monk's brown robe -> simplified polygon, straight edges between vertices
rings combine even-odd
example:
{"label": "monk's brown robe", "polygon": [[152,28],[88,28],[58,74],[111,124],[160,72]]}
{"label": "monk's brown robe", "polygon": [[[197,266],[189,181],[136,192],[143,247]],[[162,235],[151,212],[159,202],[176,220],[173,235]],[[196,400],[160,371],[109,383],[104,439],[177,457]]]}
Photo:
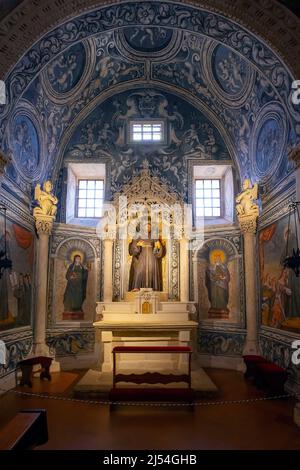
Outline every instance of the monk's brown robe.
{"label": "monk's brown robe", "polygon": [[[162,243],[160,241],[160,248],[155,248],[155,243],[160,240],[145,239],[141,240],[133,240],[129,245],[129,253],[132,257],[129,280],[129,291],[142,288],[151,288],[156,291],[162,291],[162,273],[161,258],[165,255]],[[147,246],[141,247],[136,245],[141,241]]]}

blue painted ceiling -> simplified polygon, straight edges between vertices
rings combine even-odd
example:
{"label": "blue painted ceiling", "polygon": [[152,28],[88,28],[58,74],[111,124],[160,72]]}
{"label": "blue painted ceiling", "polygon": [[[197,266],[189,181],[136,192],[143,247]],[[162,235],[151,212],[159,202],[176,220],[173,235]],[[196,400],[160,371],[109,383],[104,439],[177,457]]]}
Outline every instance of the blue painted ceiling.
{"label": "blue painted ceiling", "polygon": [[[232,21],[200,9],[168,2],[129,2],[99,9],[68,21],[39,40],[16,65],[8,78],[8,105],[0,108],[1,117],[0,136],[4,151],[11,154],[13,160],[6,176],[28,192],[36,182],[48,177],[55,179],[67,160],[88,161],[110,159],[112,163],[112,190],[118,190],[140,166],[144,158],[148,159],[154,173],[158,174],[181,194],[186,194],[186,163],[189,158],[204,160],[233,160],[241,177],[249,177],[261,183],[264,191],[268,191],[292,170],[287,158],[288,147],[299,141],[300,127],[298,114],[290,101],[292,76],[272,50],[247,31]],[[126,138],[126,123],[132,118],[144,116],[164,118],[167,127],[168,141],[162,147],[131,146]]]}

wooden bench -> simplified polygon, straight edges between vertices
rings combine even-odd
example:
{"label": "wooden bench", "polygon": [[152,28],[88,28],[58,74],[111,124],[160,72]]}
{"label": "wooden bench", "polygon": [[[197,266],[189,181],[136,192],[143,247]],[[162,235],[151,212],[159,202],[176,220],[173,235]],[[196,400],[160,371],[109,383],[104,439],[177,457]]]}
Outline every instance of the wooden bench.
{"label": "wooden bench", "polygon": [[245,378],[255,378],[255,377],[257,370],[257,364],[261,363],[270,362],[261,356],[257,355],[244,355],[243,357],[245,365],[246,365],[246,370],[245,375],[244,373]]}
{"label": "wooden bench", "polygon": [[257,364],[257,369],[255,379],[255,384],[259,387],[265,387],[273,393],[281,395],[285,393],[284,388],[285,383],[287,379],[287,371],[283,368],[277,365],[270,362],[261,363]]}
{"label": "wooden bench", "polygon": [[22,375],[20,382],[20,386],[27,385],[32,388],[32,383],[31,378],[32,380],[33,366],[36,365],[41,365],[40,379],[42,380],[46,378],[51,382],[50,367],[53,359],[51,357],[41,356],[34,357],[20,361],[19,362],[17,367],[21,369]]}
{"label": "wooden bench", "polygon": [[[145,402],[177,402],[185,403],[190,407],[194,400],[194,392],[191,386],[191,357],[192,351],[190,347],[184,346],[117,346],[113,348],[113,387],[110,392],[109,399],[114,402],[128,402],[132,401]],[[117,373],[116,357],[118,353],[163,353],[188,354],[188,369],[186,374],[181,371],[177,373],[146,372],[142,373],[124,373]],[[128,382],[138,384],[163,384],[185,382],[188,386],[185,388],[148,387],[146,388],[118,388],[117,385],[120,382]],[[114,409],[113,405],[110,409]]]}
{"label": "wooden bench", "polygon": [[257,355],[245,355],[243,357],[246,367],[245,377],[248,378],[253,379],[255,385],[260,388],[267,388],[273,393],[284,394],[284,385],[287,379],[287,371],[283,368],[269,361],[261,356]]}
{"label": "wooden bench", "polygon": [[48,441],[47,415],[45,409],[30,409],[26,410],[21,410],[4,428],[0,430],[0,450],[27,450],[43,444]]}

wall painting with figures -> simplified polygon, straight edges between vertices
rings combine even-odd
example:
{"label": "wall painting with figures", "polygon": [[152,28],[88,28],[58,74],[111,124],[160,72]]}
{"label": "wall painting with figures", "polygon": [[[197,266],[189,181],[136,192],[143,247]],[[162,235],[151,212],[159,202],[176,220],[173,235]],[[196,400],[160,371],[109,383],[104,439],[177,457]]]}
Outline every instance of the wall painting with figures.
{"label": "wall painting with figures", "polygon": [[[300,334],[300,276],[298,279],[292,270],[283,267],[283,262],[286,256],[286,243],[288,235],[288,216],[260,230],[259,237],[260,271],[261,293],[261,307],[262,325],[275,328],[296,332]],[[290,255],[293,249],[297,244],[293,226],[291,224],[289,238],[289,247],[288,254]]]}
{"label": "wall painting with figures", "polygon": [[199,315],[201,320],[217,320],[228,321],[234,323],[238,322],[238,317],[241,309],[240,294],[241,290],[239,273],[240,271],[240,258],[235,249],[226,239],[215,239],[207,242],[198,254],[197,269],[197,278],[198,300]]}
{"label": "wall painting with figures", "polygon": [[33,269],[34,257],[34,234],[17,224],[7,221],[6,233],[4,236],[4,218],[0,214],[0,252],[4,252],[5,238],[6,236],[6,246],[7,256],[12,262],[12,269],[4,270],[0,279],[0,331],[6,330],[19,327],[29,326],[31,322],[32,290]]}
{"label": "wall painting with figures", "polygon": [[83,240],[77,239],[71,239],[62,244],[57,252],[53,262],[54,276],[53,301],[53,317],[56,322],[72,320],[77,321],[81,320],[88,321],[92,321],[94,316],[95,309],[96,289],[96,279],[95,256],[93,250],[89,244]]}
{"label": "wall painting with figures", "polygon": [[[65,162],[83,161],[88,163],[89,159],[108,158],[111,163],[111,189],[113,193],[118,191],[132,179],[132,175],[138,173],[144,161],[148,160],[152,176],[156,176],[172,190],[183,198],[187,198],[187,158],[196,158],[203,160],[215,160],[219,161],[230,160],[230,156],[223,138],[216,127],[197,109],[174,94],[151,89],[138,89],[134,92],[124,92],[115,95],[96,107],[87,117],[78,123],[69,141],[64,154]],[[146,142],[137,144],[130,141],[130,122],[137,119],[158,119],[164,123],[165,141],[159,145],[150,145]]]}

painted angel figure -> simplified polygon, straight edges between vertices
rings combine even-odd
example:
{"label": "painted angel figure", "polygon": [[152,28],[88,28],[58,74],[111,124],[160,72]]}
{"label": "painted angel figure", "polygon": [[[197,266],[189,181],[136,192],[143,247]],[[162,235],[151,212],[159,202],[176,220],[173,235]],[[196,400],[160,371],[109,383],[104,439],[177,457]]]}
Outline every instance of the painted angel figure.
{"label": "painted angel figure", "polygon": [[236,201],[237,205],[236,206],[236,210],[238,215],[258,215],[259,209],[257,204],[253,201],[257,200],[258,196],[258,184],[256,183],[252,186],[249,179],[245,179],[243,185],[243,191],[237,196]]}
{"label": "painted angel figure", "polygon": [[36,185],[34,197],[38,204],[38,207],[35,207],[33,211],[34,216],[39,216],[43,215],[50,216],[55,216],[57,211],[57,206],[58,200],[52,193],[53,186],[50,180],[43,183],[43,189],[41,189],[41,185],[39,184]]}

